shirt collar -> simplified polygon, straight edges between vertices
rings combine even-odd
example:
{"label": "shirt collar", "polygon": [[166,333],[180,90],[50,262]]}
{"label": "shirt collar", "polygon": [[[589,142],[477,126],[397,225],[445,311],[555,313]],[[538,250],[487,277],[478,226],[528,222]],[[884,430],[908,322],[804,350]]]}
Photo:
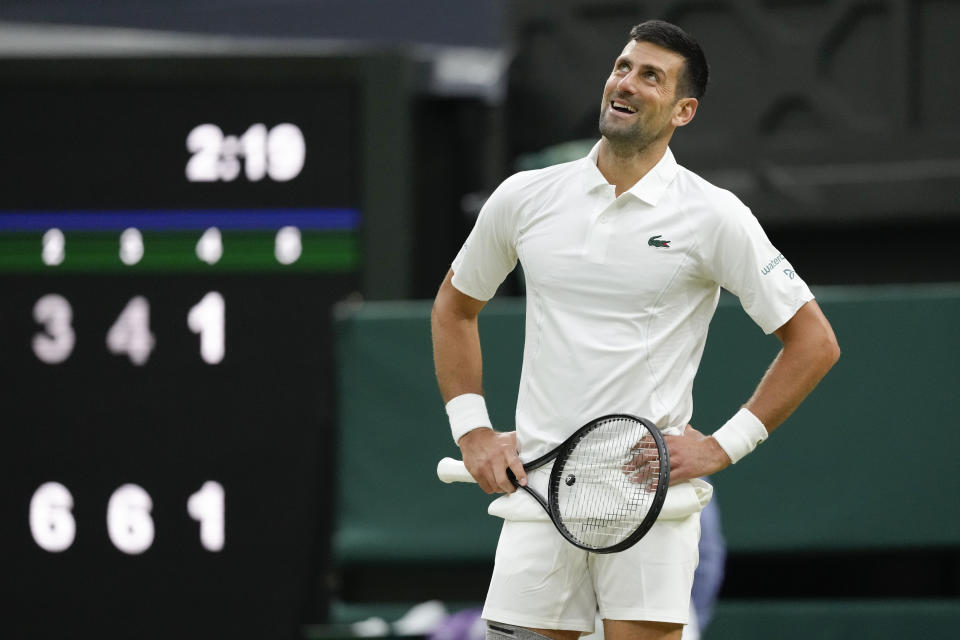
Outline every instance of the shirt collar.
{"label": "shirt collar", "polygon": [[[663,156],[657,164],[642,178],[626,192],[650,205],[655,206],[677,173],[678,165],[671,150],[667,148]],[[583,188],[588,192],[600,187],[609,185],[597,167],[597,160],[600,142],[598,141],[583,160],[582,179]]]}

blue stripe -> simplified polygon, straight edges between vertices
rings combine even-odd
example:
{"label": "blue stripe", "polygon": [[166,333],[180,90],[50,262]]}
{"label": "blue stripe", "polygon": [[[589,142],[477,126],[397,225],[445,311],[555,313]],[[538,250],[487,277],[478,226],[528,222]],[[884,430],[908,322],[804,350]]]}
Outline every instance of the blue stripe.
{"label": "blue stripe", "polygon": [[142,230],[162,230],[166,231],[199,230],[216,227],[222,230],[276,230],[286,225],[308,230],[351,231],[359,228],[361,214],[357,209],[299,208],[280,208],[276,209],[219,209],[115,210],[41,211],[26,212],[18,211],[0,211],[0,231],[44,231],[53,227],[66,231],[115,231],[133,227]]}

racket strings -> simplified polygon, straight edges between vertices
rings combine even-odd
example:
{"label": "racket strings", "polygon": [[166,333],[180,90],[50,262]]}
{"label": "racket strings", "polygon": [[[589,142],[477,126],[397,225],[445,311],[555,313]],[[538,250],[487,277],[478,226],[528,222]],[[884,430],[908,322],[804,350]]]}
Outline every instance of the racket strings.
{"label": "racket strings", "polygon": [[613,418],[602,422],[585,434],[572,448],[562,464],[562,471],[555,476],[553,489],[557,498],[559,516],[568,532],[584,546],[596,549],[608,548],[628,538],[643,522],[654,501],[660,476],[660,459],[656,441],[643,424],[627,418]]}

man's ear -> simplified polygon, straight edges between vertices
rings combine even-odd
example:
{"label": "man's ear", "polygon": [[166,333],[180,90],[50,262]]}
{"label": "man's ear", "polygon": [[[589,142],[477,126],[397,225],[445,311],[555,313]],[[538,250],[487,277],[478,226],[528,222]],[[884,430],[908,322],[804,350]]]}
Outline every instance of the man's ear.
{"label": "man's ear", "polygon": [[698,107],[698,99],[690,97],[678,100],[675,106],[675,111],[671,123],[676,127],[681,127],[687,125],[694,117]]}

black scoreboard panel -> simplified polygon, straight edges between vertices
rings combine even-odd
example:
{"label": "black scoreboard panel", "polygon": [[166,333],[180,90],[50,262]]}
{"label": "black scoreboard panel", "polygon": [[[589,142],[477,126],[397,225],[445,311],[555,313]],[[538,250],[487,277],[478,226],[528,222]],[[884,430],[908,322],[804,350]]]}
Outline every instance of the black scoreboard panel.
{"label": "black scoreboard panel", "polygon": [[260,207],[357,204],[361,84],[347,61],[297,58],[250,58],[213,58],[24,60],[4,62],[3,113],[10,126],[4,133],[4,169],[45,189],[18,188],[4,191],[3,208],[144,207]]}
{"label": "black scoreboard panel", "polygon": [[356,289],[361,262],[363,158],[363,76],[349,60],[282,58],[183,58],[175,59],[8,60],[0,74],[0,101],[5,123],[0,169],[0,378],[3,429],[0,545],[4,552],[3,631],[22,638],[295,637],[301,623],[322,618],[330,511],[332,392],[330,318],[332,305]]}
{"label": "black scoreboard panel", "polygon": [[[23,276],[5,293],[2,332],[4,408],[4,488],[2,498],[6,609],[26,637],[53,637],[67,627],[89,631],[80,637],[199,637],[192,634],[233,632],[234,637],[271,637],[276,630],[293,629],[324,570],[330,407],[327,332],[330,298],[344,286],[338,277],[303,275],[283,277],[230,274],[225,276]],[[63,362],[49,365],[36,356],[34,344],[48,335],[31,314],[39,299],[57,295],[72,308],[73,352]],[[155,342],[147,360],[139,364],[127,353],[111,353],[105,337],[131,298],[149,301],[149,328]],[[225,356],[215,365],[203,361],[199,336],[188,327],[188,313],[213,290],[224,299]]]}

